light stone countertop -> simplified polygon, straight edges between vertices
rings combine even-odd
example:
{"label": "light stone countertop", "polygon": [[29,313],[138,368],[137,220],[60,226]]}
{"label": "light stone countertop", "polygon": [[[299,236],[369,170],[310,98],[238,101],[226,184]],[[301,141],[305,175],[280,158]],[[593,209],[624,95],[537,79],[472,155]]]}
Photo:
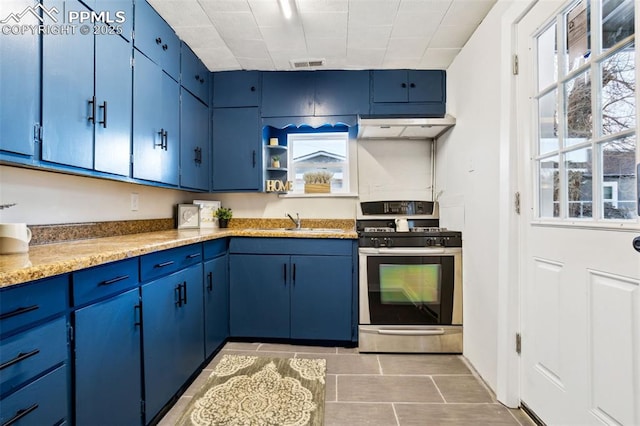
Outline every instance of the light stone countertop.
{"label": "light stone countertop", "polygon": [[226,229],[188,229],[160,231],[125,235],[32,246],[27,254],[0,255],[0,289],[14,285],[75,271],[111,262],[163,250],[220,238],[235,236],[246,237],[324,238],[357,239],[357,233],[353,229],[317,231],[291,231],[280,229],[230,228]]}

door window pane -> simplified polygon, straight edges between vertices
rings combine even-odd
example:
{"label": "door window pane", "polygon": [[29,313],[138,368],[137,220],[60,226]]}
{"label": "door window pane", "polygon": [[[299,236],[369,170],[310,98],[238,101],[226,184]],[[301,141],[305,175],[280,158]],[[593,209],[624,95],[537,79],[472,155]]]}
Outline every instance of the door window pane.
{"label": "door window pane", "polygon": [[602,191],[603,195],[602,199],[603,205],[602,210],[604,219],[637,219],[636,200],[636,166],[635,162],[636,136],[632,136],[615,140],[602,144],[600,150],[602,169],[601,179],[603,186]]}
{"label": "door window pane", "polygon": [[543,154],[555,151],[558,149],[559,145],[557,131],[557,90],[553,90],[553,91],[543,96],[539,100],[539,154]]}
{"label": "door window pane", "polygon": [[538,90],[541,90],[557,81],[557,32],[557,26],[554,24],[545,31],[539,36],[537,41],[538,57]]}
{"label": "door window pane", "polygon": [[592,189],[593,176],[592,169],[592,152],[591,148],[585,148],[565,154],[565,177],[567,184],[567,190],[568,212],[567,216],[573,218],[587,218],[592,217],[593,192]]}
{"label": "door window pane", "polygon": [[602,62],[601,66],[602,110],[602,135],[613,134],[636,127],[636,110],[635,89],[636,85],[635,72],[635,44],[630,44]]}
{"label": "door window pane", "polygon": [[565,89],[566,135],[566,139],[565,146],[570,146],[590,139],[592,135],[592,116],[591,93],[591,86],[590,73],[587,71],[570,80],[564,85]]}
{"label": "door window pane", "polygon": [[573,70],[585,63],[590,54],[590,41],[589,37],[590,33],[589,22],[589,6],[587,0],[581,0],[565,15],[567,54],[567,63],[569,71]]}
{"label": "door window pane", "polygon": [[559,217],[559,197],[560,193],[559,188],[560,178],[559,180],[558,156],[540,160],[539,165],[539,217]]}
{"label": "door window pane", "polygon": [[603,0],[602,5],[602,42],[603,50],[606,50],[623,40],[634,33],[634,0]]}

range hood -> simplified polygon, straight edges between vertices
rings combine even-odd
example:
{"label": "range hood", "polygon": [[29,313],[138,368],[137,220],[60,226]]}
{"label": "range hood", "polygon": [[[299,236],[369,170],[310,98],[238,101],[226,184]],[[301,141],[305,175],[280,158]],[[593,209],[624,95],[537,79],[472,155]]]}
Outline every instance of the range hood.
{"label": "range hood", "polygon": [[438,137],[455,125],[456,119],[448,114],[443,118],[358,118],[358,139],[433,139]]}

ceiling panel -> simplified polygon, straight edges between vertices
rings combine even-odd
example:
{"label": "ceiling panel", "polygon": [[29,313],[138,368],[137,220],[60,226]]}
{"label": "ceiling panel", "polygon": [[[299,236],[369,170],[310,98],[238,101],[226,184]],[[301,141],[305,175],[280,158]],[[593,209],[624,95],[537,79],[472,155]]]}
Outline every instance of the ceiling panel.
{"label": "ceiling panel", "polygon": [[291,20],[284,19],[278,0],[148,0],[174,29],[180,38],[191,47],[210,70],[254,69],[263,70],[292,70],[292,60],[325,59],[324,69],[374,69],[381,68],[446,69],[493,6],[496,0],[289,0],[293,11]]}

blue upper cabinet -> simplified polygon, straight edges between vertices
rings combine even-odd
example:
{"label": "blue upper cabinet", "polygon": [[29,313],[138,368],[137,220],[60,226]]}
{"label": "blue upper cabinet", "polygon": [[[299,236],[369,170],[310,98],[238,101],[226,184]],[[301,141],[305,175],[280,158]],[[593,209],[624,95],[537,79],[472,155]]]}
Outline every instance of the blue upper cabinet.
{"label": "blue upper cabinet", "polygon": [[212,190],[217,191],[256,191],[261,188],[262,160],[262,144],[259,112],[257,107],[249,107],[245,108],[215,108],[213,112],[213,150],[212,157],[213,165]]}
{"label": "blue upper cabinet", "polygon": [[133,8],[133,0],[93,0],[83,2],[98,13],[104,12],[106,23],[111,29],[101,29],[99,30],[102,35],[106,35],[119,34],[127,40],[131,42],[133,34],[133,23],[134,19]]}
{"label": "blue upper cabinet", "polygon": [[[43,36],[43,97],[42,101],[43,127],[42,160],[50,162],[89,169],[93,168],[93,135],[96,107],[94,93],[94,37],[81,34],[78,30],[75,34],[61,35],[47,34]],[[77,0],[46,0],[43,5],[50,10],[53,6],[58,10],[72,10],[86,13],[88,9]],[[54,21],[45,16],[44,24],[55,25]]]}
{"label": "blue upper cabinet", "polygon": [[303,116],[314,116],[314,96],[315,92],[314,81],[314,72],[300,71],[295,72],[263,72],[262,100],[262,117]]}
{"label": "blue upper cabinet", "polygon": [[[131,63],[132,47],[127,40],[116,34],[86,35],[79,32],[63,36],[47,34],[43,36],[43,102],[42,161],[127,176],[129,175],[131,132]],[[80,2],[55,0],[45,3],[45,7],[78,11],[88,10]]]}
{"label": "blue upper cabinet", "polygon": [[371,115],[409,115],[435,117],[445,116],[446,89],[445,72],[440,70],[378,70],[372,72],[372,96]]}
{"label": "blue upper cabinet", "polygon": [[179,148],[179,85],[166,74],[154,63],[142,54],[135,52],[134,77],[133,140],[134,159],[133,164],[133,177],[146,180],[178,186]]}
{"label": "blue upper cabinet", "polygon": [[[18,35],[2,35],[2,43],[0,43],[0,106],[0,150],[11,154],[19,154],[11,158],[12,161],[31,161],[34,151],[35,126],[40,123],[40,36],[27,33]],[[9,2],[0,2],[0,15],[5,17],[12,13],[17,13],[35,4],[30,0],[21,0]],[[39,21],[30,13],[21,18],[21,24],[28,25],[39,25]]]}
{"label": "blue upper cabinet", "polygon": [[181,93],[180,136],[181,153],[180,158],[180,185],[185,188],[191,188],[205,191],[209,189],[210,164],[209,159],[209,109],[191,94],[183,89]]}
{"label": "blue upper cabinet", "polygon": [[96,36],[95,73],[95,159],[95,170],[126,176],[130,176],[130,166],[132,119],[132,69],[131,65],[132,51],[130,43],[115,34],[107,36]]}
{"label": "blue upper cabinet", "polygon": [[181,45],[181,85],[203,102],[208,105],[209,103],[210,86],[211,74],[205,66],[187,45],[183,42]]}
{"label": "blue upper cabinet", "polygon": [[369,71],[317,71],[299,72],[263,72],[262,112],[262,117],[315,116],[335,116],[365,114],[369,114]]}
{"label": "blue upper cabinet", "polygon": [[315,74],[315,106],[314,115],[319,116],[354,115],[365,115],[369,113],[369,71],[317,71]]}
{"label": "blue upper cabinet", "polygon": [[213,73],[213,107],[247,107],[260,105],[261,81],[261,73],[257,71],[233,71],[229,72],[219,72]]}
{"label": "blue upper cabinet", "polygon": [[145,0],[135,0],[135,31],[134,46],[158,65],[177,81],[180,79],[180,41],[169,25],[160,16]]}

